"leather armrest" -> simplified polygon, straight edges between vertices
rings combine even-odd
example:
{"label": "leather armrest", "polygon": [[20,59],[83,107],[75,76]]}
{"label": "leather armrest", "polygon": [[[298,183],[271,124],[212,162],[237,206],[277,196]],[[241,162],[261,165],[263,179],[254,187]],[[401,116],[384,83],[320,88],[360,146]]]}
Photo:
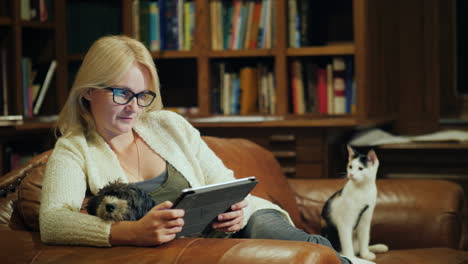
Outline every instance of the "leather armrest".
{"label": "leather armrest", "polygon": [[[463,199],[464,195],[461,187],[457,184],[452,182],[437,180],[384,179],[377,181],[378,191],[378,199],[372,223],[371,238],[372,243],[382,242],[394,249],[403,248],[448,247],[457,249],[460,245],[462,222]],[[330,179],[308,180],[290,179],[289,183],[295,193],[297,202],[303,218],[314,229],[320,230],[321,212],[324,203],[333,193],[342,188],[346,180],[341,179]]]}
{"label": "leather armrest", "polygon": [[320,245],[303,242],[272,240],[246,239],[216,239],[194,238],[181,238],[157,247],[133,247],[129,246],[123,247],[102,248],[75,246],[51,246],[43,244],[39,238],[39,233],[23,231],[14,231],[6,229],[0,229],[0,243],[2,247],[0,258],[8,263],[137,263],[180,263],[189,264],[222,263],[220,264],[265,263],[273,264],[280,263],[322,263],[339,264],[340,262],[331,249]]}

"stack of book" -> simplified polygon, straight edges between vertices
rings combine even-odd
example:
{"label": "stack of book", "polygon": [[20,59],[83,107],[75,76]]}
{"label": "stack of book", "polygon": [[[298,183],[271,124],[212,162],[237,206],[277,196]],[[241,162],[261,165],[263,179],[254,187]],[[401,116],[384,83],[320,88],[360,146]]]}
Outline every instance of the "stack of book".
{"label": "stack of book", "polygon": [[246,49],[269,48],[273,48],[274,38],[273,25],[275,10],[275,0],[215,0],[210,2],[211,35],[212,37],[211,41],[213,50],[233,50]]}
{"label": "stack of book", "polygon": [[292,112],[295,114],[314,113],[331,114],[350,114],[355,112],[355,84],[353,70],[353,62],[352,58],[338,57],[333,57],[331,60],[320,66],[316,61],[295,59],[290,62],[290,81],[292,104]]}
{"label": "stack of book", "polygon": [[134,33],[134,37],[144,43],[151,51],[166,50],[191,50],[193,45],[195,22],[195,5],[194,1],[180,0],[160,0],[156,1],[142,0],[134,0],[132,8],[132,17]]}

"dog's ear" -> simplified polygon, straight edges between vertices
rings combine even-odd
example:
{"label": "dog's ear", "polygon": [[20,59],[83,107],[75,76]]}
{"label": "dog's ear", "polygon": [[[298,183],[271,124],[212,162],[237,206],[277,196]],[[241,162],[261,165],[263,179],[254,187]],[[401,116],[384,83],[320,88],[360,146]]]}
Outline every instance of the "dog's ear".
{"label": "dog's ear", "polygon": [[138,220],[145,216],[149,210],[150,210],[155,206],[155,202],[152,199],[150,195],[146,192],[137,187],[136,187],[132,190],[131,194],[132,196],[131,198],[134,202],[133,208],[135,209],[135,216],[134,214],[135,220]]}
{"label": "dog's ear", "polygon": [[91,215],[96,215],[97,208],[99,204],[100,199],[99,196],[92,196],[88,201],[86,207],[87,212]]}

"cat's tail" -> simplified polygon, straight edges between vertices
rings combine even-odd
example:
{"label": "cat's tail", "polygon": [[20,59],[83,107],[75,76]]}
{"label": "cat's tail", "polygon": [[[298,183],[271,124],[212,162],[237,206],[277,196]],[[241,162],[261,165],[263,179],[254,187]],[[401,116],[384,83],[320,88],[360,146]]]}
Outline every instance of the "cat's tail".
{"label": "cat's tail", "polygon": [[383,253],[388,252],[389,249],[387,245],[383,244],[373,244],[375,245],[370,245],[369,247],[369,251],[373,252],[374,253]]}

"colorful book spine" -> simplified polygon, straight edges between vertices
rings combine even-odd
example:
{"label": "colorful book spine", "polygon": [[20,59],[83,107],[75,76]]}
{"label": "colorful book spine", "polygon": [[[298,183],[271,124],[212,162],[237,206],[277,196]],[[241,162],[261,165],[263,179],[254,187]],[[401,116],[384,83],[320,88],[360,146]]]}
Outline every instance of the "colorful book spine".
{"label": "colorful book spine", "polygon": [[150,50],[152,51],[156,51],[160,49],[159,40],[159,34],[160,36],[159,27],[159,11],[158,6],[156,2],[151,2],[149,5],[149,32]]}

